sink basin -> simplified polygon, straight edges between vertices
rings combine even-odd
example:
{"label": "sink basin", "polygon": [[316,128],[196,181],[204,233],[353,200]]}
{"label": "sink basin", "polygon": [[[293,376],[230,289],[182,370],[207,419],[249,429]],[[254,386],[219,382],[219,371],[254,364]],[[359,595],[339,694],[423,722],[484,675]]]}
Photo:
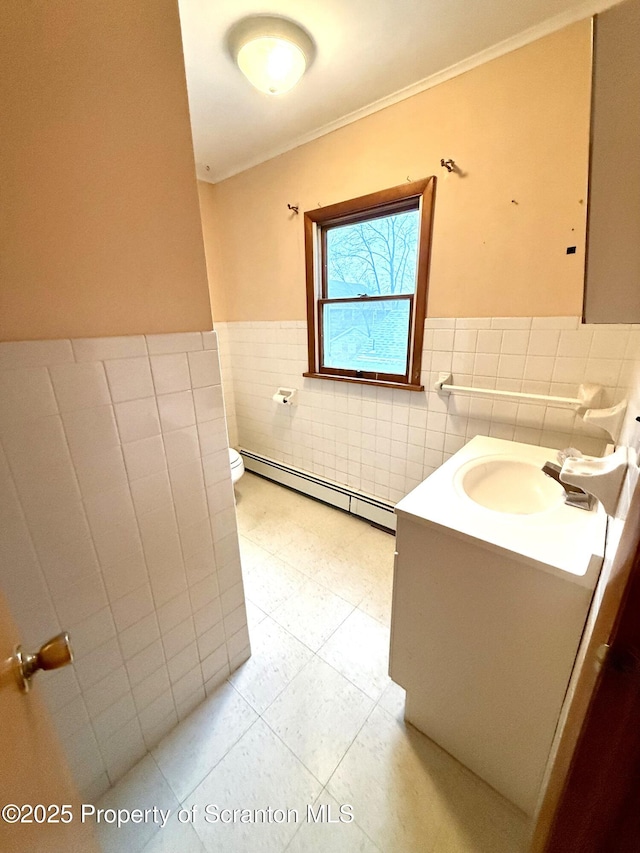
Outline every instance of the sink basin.
{"label": "sink basin", "polygon": [[555,508],[564,502],[565,492],[561,485],[544,474],[539,466],[530,462],[516,459],[505,455],[484,457],[472,460],[460,468],[455,479],[455,486],[475,503],[496,512],[520,515],[527,515],[545,512]]}
{"label": "sink basin", "polygon": [[565,505],[563,486],[542,474],[542,467],[556,456],[556,449],[479,435],[473,438],[398,503],[395,509],[398,519],[406,518],[429,527],[435,527],[478,545],[488,552],[496,552],[592,590],[595,586],[602,564],[607,515],[599,504],[588,511]]}

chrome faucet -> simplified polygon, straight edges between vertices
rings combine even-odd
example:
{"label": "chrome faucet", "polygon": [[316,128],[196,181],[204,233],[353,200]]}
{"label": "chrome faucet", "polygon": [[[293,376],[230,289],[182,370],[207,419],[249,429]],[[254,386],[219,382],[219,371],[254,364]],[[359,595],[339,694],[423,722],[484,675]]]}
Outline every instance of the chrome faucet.
{"label": "chrome faucet", "polygon": [[551,462],[547,462],[542,468],[542,472],[556,481],[563,487],[565,494],[565,504],[579,509],[590,510],[593,506],[594,498],[579,487],[562,482],[560,478],[561,466]]}

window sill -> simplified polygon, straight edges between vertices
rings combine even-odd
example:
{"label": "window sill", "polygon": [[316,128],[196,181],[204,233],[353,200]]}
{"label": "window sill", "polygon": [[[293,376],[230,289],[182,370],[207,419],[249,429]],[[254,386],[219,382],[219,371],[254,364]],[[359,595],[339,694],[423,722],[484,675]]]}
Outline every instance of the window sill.
{"label": "window sill", "polygon": [[356,377],[304,372],[302,377],[316,379],[354,383],[371,386],[377,386],[395,389],[400,389],[417,392],[424,391],[424,386],[406,383],[381,380],[374,380]]}

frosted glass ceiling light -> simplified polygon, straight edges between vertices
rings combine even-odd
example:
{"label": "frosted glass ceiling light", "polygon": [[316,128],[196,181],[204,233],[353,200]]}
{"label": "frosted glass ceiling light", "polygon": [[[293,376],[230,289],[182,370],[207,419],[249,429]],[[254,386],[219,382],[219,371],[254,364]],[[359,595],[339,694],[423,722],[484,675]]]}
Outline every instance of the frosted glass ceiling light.
{"label": "frosted glass ceiling light", "polygon": [[271,16],[253,16],[242,20],[232,27],[226,39],[232,56],[247,79],[259,90],[268,94],[281,94],[293,88],[300,79],[313,59],[314,53],[314,44],[310,37],[300,26],[287,19]]}

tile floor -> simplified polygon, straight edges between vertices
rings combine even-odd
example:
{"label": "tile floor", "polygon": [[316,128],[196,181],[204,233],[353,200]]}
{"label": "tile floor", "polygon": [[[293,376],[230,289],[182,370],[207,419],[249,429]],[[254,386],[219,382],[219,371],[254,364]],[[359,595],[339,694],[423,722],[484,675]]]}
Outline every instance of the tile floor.
{"label": "tile floor", "polygon": [[[104,853],[282,853],[518,853],[526,848],[527,822],[523,815],[420,733],[403,722],[403,692],[387,675],[394,537],[356,519],[248,473],[237,486],[237,508],[253,656],[97,803],[101,808],[159,808],[172,810],[166,825],[129,823],[119,829],[101,824],[98,832]],[[222,823],[204,819],[207,804],[233,809],[292,809],[289,821],[264,823]],[[307,821],[307,806],[322,804],[335,822]],[[352,805],[353,822],[338,821],[340,804]]]}

